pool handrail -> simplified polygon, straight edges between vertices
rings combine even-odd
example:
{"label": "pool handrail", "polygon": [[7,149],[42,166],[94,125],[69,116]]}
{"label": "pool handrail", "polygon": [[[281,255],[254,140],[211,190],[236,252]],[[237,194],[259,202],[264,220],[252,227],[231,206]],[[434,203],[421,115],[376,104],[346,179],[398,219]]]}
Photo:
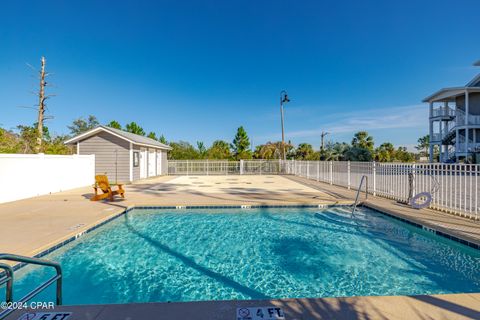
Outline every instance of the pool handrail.
{"label": "pool handrail", "polygon": [[4,277],[0,278],[0,286],[1,286],[6,283],[6,296],[5,300],[7,303],[12,302],[13,302],[13,283],[14,273],[13,269],[10,265],[2,263],[0,263],[0,269],[3,269],[5,273]]}
{"label": "pool handrail", "polygon": [[353,208],[351,213],[351,217],[353,217],[358,203],[359,197],[362,187],[364,180],[365,182],[365,199],[368,199],[368,176],[366,175],[362,175],[359,186],[357,190],[355,201],[353,205]]}
{"label": "pool handrail", "polygon": [[[56,282],[56,305],[62,305],[62,269],[59,263],[43,259],[12,254],[4,253],[0,253],[0,260],[5,260],[27,264],[31,264],[52,267],[56,269],[56,275],[51,278],[28,293],[17,302],[21,303],[26,302],[34,297],[55,282]],[[5,264],[1,263],[0,268],[4,269],[7,275],[5,278],[0,279],[0,285],[7,282],[7,290],[6,294],[13,303],[13,268]],[[12,308],[8,308],[1,312],[0,313],[0,319],[2,319],[14,311]]]}

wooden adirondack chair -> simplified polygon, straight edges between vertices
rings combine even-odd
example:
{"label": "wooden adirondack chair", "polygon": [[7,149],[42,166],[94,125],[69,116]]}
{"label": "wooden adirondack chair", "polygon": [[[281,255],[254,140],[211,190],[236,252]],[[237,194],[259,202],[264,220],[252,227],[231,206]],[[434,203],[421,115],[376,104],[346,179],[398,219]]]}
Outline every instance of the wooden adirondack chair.
{"label": "wooden adirondack chair", "polygon": [[[125,192],[123,188],[123,184],[110,184],[106,175],[96,175],[95,178],[96,183],[93,187],[95,191],[95,195],[91,199],[91,201],[96,201],[106,199],[108,198],[110,201],[114,201],[113,195],[120,195],[123,199]],[[117,190],[112,190],[112,186],[117,186]],[[104,193],[98,194],[98,188]]]}

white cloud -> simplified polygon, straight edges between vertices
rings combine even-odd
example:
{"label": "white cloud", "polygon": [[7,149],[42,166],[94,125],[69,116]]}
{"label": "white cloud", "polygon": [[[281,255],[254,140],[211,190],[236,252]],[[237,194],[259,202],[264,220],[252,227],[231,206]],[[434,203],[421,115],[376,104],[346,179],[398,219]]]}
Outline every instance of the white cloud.
{"label": "white cloud", "polygon": [[[299,130],[287,131],[288,137],[293,138],[303,138],[318,137],[322,131],[327,131],[331,133],[353,133],[362,130],[368,130],[366,131],[385,129],[414,128],[424,128],[428,126],[428,108],[424,105],[413,105],[407,106],[368,109],[345,113],[336,113],[324,116],[318,122],[318,127]],[[270,139],[277,138],[278,134],[273,134],[263,138]]]}

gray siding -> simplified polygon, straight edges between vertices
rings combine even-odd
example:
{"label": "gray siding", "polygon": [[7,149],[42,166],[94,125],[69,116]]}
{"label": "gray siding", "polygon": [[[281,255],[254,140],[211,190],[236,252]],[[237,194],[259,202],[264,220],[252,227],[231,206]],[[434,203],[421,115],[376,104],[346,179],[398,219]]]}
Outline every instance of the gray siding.
{"label": "gray siding", "polygon": [[[133,179],[134,181],[140,179],[140,166],[136,166],[138,167],[133,167]],[[140,146],[136,145],[134,145],[132,146],[133,152],[140,152]],[[133,158],[132,160],[132,167],[133,165]]]}
{"label": "gray siding", "polygon": [[[480,115],[480,93],[469,93],[469,108],[470,114],[476,115]],[[456,98],[456,104],[461,110],[465,111],[465,96],[463,95]]]}
{"label": "gray siding", "polygon": [[[117,172],[117,182],[130,182],[129,171],[129,142],[105,132],[101,132],[93,136],[89,137],[84,140],[80,141],[80,154],[82,155],[95,154],[95,170],[96,174],[104,174],[106,173],[110,182],[115,183],[115,172]],[[115,171],[115,162],[117,159],[117,167]]]}

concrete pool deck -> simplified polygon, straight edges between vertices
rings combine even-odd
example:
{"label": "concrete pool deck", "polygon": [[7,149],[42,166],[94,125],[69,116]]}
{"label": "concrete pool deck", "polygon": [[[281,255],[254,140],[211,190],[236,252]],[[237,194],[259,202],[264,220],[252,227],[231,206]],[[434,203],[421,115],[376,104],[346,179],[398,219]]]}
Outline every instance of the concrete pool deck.
{"label": "concrete pool deck", "polygon": [[[92,188],[88,187],[8,203],[0,204],[0,224],[2,228],[0,252],[4,252],[32,256],[121,213],[127,208],[135,206],[244,205],[352,204],[355,191],[293,176],[247,176],[168,176],[145,180],[126,186],[126,199],[117,198],[114,202],[91,202]],[[259,302],[261,306],[283,304],[289,319],[471,319],[480,318],[480,294],[460,294],[455,295],[425,296],[421,299],[413,297],[366,297],[280,300]],[[254,301],[217,302],[212,301],[186,304],[179,303],[165,304],[160,303],[99,306],[84,306],[60,307],[75,311],[74,319],[140,319],[151,318],[159,313],[173,316],[165,318],[192,318],[192,312],[204,310],[196,319],[234,319],[231,309],[238,305],[251,306]],[[480,244],[480,224],[454,215],[431,210],[415,210],[387,199],[370,196],[366,205],[399,217],[450,232],[470,241]]]}
{"label": "concrete pool deck", "polygon": [[[346,320],[360,319],[364,320],[383,319],[396,320],[433,319],[437,320],[448,319],[480,319],[480,294],[451,294],[449,295],[411,296],[380,296],[337,298],[298,299],[265,300],[221,301],[189,302],[185,303],[148,303],[113,305],[63,306],[55,307],[55,312],[72,312],[71,317],[67,320],[101,320],[114,319],[123,320],[168,319],[223,320],[237,320],[237,308],[260,307],[272,307],[281,308],[285,315],[286,320],[315,320],[323,319]],[[27,312],[23,310],[14,312],[8,319],[18,319]],[[33,310],[39,312],[48,312],[53,310]]]}

